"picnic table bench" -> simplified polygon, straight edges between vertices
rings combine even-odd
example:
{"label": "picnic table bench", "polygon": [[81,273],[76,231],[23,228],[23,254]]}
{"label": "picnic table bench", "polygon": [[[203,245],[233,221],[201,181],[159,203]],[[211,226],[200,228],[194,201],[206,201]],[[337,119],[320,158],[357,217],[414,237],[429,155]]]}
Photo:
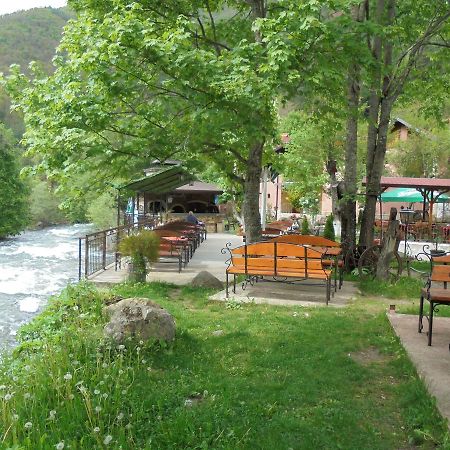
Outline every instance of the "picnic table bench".
{"label": "picnic table bench", "polygon": [[[433,321],[433,316],[437,306],[442,305],[450,306],[450,291],[447,287],[447,285],[450,281],[450,265],[446,265],[447,262],[446,257],[442,257],[441,261],[445,263],[442,265],[436,264],[436,257],[430,275],[425,286],[421,292],[419,312],[419,321],[418,332],[421,333],[423,328],[423,319],[425,316],[428,320],[429,325],[428,332],[428,346],[431,346],[432,341]],[[424,313],[424,300],[428,301],[430,305],[428,317]],[[441,283],[444,287],[440,287],[438,284],[436,288],[437,283]]]}
{"label": "picnic table bench", "polygon": [[236,277],[241,274],[247,277],[246,282],[264,277],[272,277],[274,281],[302,281],[310,279],[322,280],[326,289],[326,304],[328,305],[331,294],[331,271],[322,264],[322,253],[309,247],[273,241],[244,245],[233,249],[226,248],[232,253],[226,271],[226,297],[229,298],[229,276],[233,275],[233,292],[236,293]]}

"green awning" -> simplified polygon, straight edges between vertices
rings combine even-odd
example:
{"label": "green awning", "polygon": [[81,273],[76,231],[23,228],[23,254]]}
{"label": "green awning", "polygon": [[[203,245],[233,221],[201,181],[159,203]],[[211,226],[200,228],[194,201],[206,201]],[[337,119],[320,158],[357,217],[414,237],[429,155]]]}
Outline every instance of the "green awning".
{"label": "green awning", "polygon": [[[415,189],[411,188],[396,188],[391,190],[383,192],[381,195],[381,202],[394,202],[417,203],[422,203],[427,200],[423,197],[421,193]],[[443,203],[450,201],[449,195],[441,194],[434,203]],[[433,191],[433,199],[440,193],[437,191]]]}
{"label": "green awning", "polygon": [[162,170],[152,175],[141,178],[121,187],[120,189],[127,189],[136,192],[167,193],[172,191],[177,188],[186,184],[194,178],[186,172],[181,166],[175,166]]}

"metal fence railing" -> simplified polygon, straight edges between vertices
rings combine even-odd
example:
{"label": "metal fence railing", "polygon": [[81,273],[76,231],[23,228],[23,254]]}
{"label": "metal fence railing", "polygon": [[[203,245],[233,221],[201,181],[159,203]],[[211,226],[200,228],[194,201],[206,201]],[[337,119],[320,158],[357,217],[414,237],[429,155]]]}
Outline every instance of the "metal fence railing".
{"label": "metal fence railing", "polygon": [[91,275],[99,271],[104,270],[110,265],[115,263],[117,251],[117,246],[122,238],[131,234],[142,228],[153,229],[157,224],[157,220],[152,218],[147,220],[142,220],[136,223],[108,229],[86,235],[86,236],[79,238],[78,256],[79,260],[78,274],[80,281],[83,277],[87,278]]}

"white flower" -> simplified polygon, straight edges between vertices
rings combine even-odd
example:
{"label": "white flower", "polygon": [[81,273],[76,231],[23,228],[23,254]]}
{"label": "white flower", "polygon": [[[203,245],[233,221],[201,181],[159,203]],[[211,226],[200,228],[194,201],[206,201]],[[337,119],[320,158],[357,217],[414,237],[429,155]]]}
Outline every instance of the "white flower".
{"label": "white flower", "polygon": [[137,353],[138,352],[139,353],[141,349],[139,346],[136,348]]}
{"label": "white flower", "polygon": [[120,350],[124,350],[125,349],[125,345],[122,344],[118,346],[119,351]]}
{"label": "white flower", "polygon": [[94,433],[99,433],[100,432],[100,428],[98,427],[96,427],[93,429]]}
{"label": "white flower", "polygon": [[87,392],[87,388],[84,386],[79,386],[78,388],[81,393],[84,394]]}
{"label": "white flower", "polygon": [[79,307],[80,306],[77,305],[73,306],[73,310],[76,311],[80,310],[79,309]]}
{"label": "white flower", "polygon": [[60,442],[55,446],[57,450],[63,450],[64,448],[64,442],[62,441]]}
{"label": "white flower", "polygon": [[122,395],[126,395],[127,394],[127,390],[125,389],[121,391]]}
{"label": "white flower", "polygon": [[64,379],[67,381],[72,379],[72,375],[70,373],[66,373],[64,376]]}
{"label": "white flower", "polygon": [[139,342],[140,345],[143,345],[144,343],[143,339],[142,341],[141,339]]}
{"label": "white flower", "polygon": [[130,430],[132,427],[131,423],[129,423],[124,427],[128,430]]}
{"label": "white flower", "polygon": [[31,398],[31,394],[29,393],[25,393],[24,396],[25,399],[30,399]]}
{"label": "white flower", "polygon": [[30,422],[26,422],[24,426],[27,430],[32,428],[32,423]]}
{"label": "white flower", "polygon": [[105,383],[102,379],[99,384],[102,385],[106,384]]}
{"label": "white flower", "polygon": [[107,445],[112,441],[113,437],[110,435],[106,435],[108,436],[105,436],[103,443],[106,445]]}
{"label": "white flower", "polygon": [[30,371],[31,370],[31,366],[27,365],[23,368],[27,371]]}
{"label": "white flower", "polygon": [[55,410],[51,410],[49,413],[49,420],[53,420],[51,421],[55,420],[56,412]]}
{"label": "white flower", "polygon": [[8,394],[10,393],[6,394],[5,393],[4,400],[7,401],[11,400],[11,399],[13,395],[14,394]]}
{"label": "white flower", "polygon": [[125,372],[121,369],[118,371],[119,375],[121,375]]}
{"label": "white flower", "polygon": [[108,397],[108,395],[109,394],[106,393],[102,394],[102,397],[105,399],[109,398]]}
{"label": "white flower", "polygon": [[99,395],[100,393],[101,392],[97,389],[95,389],[94,392],[95,395]]}
{"label": "white flower", "polygon": [[16,376],[14,376],[13,379],[14,382],[17,382],[18,381],[18,377]]}
{"label": "white flower", "polygon": [[4,390],[8,387],[6,385],[0,385],[0,390]]}
{"label": "white flower", "polygon": [[103,368],[107,368],[108,366],[108,364],[104,362],[102,365]]}
{"label": "white flower", "polygon": [[147,361],[144,359],[141,360],[142,364],[146,364]]}
{"label": "white flower", "polygon": [[124,414],[121,412],[120,412],[117,417],[117,420],[120,421],[124,418]]}
{"label": "white flower", "polygon": [[17,414],[13,414],[12,416],[13,420],[17,421],[19,419],[19,415]]}
{"label": "white flower", "polygon": [[97,413],[101,412],[102,408],[100,406],[97,406],[96,405],[95,410]]}

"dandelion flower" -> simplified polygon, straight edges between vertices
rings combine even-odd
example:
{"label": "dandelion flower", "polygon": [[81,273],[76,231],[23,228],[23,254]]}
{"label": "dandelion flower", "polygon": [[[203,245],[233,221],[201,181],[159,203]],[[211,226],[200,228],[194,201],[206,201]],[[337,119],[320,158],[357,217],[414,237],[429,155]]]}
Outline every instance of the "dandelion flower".
{"label": "dandelion flower", "polygon": [[62,441],[60,442],[55,446],[57,450],[63,450],[64,448],[64,442]]}
{"label": "dandelion flower", "polygon": [[24,426],[24,428],[28,430],[32,428],[32,422],[26,422]]}
{"label": "dandelion flower", "polygon": [[103,443],[106,445],[107,445],[112,441],[113,437],[110,435],[106,435],[108,436],[105,436]]}
{"label": "dandelion flower", "polygon": [[64,378],[67,382],[68,381],[72,379],[72,375],[70,373],[66,373],[64,376]]}

